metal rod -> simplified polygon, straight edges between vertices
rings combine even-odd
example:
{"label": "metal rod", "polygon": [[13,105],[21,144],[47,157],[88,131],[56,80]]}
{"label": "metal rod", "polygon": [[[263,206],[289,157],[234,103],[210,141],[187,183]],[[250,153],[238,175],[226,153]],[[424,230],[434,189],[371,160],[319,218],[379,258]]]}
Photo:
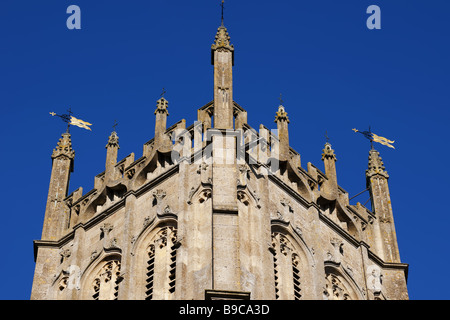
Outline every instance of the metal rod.
{"label": "metal rod", "polygon": [[369,188],[366,188],[366,189],[359,193],[349,199],[349,201],[363,193],[369,190]]}

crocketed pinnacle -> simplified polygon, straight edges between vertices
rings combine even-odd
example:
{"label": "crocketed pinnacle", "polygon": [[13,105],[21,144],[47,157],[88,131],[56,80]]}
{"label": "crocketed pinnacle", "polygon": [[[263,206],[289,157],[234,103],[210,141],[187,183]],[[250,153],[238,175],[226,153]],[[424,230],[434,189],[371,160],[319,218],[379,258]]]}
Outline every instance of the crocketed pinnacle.
{"label": "crocketed pinnacle", "polygon": [[273,122],[283,121],[287,121],[287,123],[289,123],[289,119],[287,115],[287,113],[282,105],[280,105],[277,112],[276,111],[275,121]]}
{"label": "crocketed pinnacle", "polygon": [[74,159],[75,153],[75,152],[72,148],[71,137],[70,133],[65,132],[59,140],[55,149],[54,149],[51,157],[54,159],[59,157],[62,156],[66,157],[70,159]]}
{"label": "crocketed pinnacle", "polygon": [[369,158],[368,168],[366,171],[366,177],[370,177],[374,175],[379,174],[387,178],[389,177],[389,176],[385,169],[384,164],[381,157],[379,152],[375,149],[371,149],[369,152]]}
{"label": "crocketed pinnacle", "polygon": [[337,159],[333,149],[331,148],[331,144],[327,142],[326,143],[323,150],[322,157],[322,161],[326,159],[334,159],[334,161],[337,161]]}
{"label": "crocketed pinnacle", "polygon": [[113,131],[109,137],[108,142],[106,146],[106,148],[110,147],[114,147],[115,146],[119,148],[119,138],[116,132],[117,131]]}
{"label": "crocketed pinnacle", "polygon": [[163,97],[162,97],[158,100],[157,101],[157,107],[154,113],[155,115],[158,113],[166,113],[168,117],[169,113],[168,112],[168,101]]}
{"label": "crocketed pinnacle", "polygon": [[216,50],[220,48],[226,49],[232,51],[234,51],[234,47],[230,42],[230,37],[225,26],[221,25],[218,29],[217,34],[216,32],[215,40],[211,47],[212,51]]}

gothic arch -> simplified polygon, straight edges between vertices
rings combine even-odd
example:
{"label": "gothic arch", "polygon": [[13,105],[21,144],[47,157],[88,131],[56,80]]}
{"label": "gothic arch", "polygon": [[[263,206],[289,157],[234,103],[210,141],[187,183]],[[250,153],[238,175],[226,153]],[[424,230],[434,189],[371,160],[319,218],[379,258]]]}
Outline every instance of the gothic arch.
{"label": "gothic arch", "polygon": [[340,263],[329,262],[325,262],[325,284],[323,290],[323,296],[324,300],[364,300],[364,296],[362,292],[351,275],[344,269]]}
{"label": "gothic arch", "polygon": [[292,227],[286,227],[276,223],[271,225],[272,237],[270,250],[273,256],[273,260],[275,299],[290,300],[308,299],[313,297],[315,284],[312,270],[315,266],[314,259],[309,249],[303,239],[296,234]]}
{"label": "gothic arch", "polygon": [[260,209],[261,207],[260,202],[259,204],[260,199],[259,198],[255,193],[255,192],[250,191],[252,190],[247,186],[246,188],[238,189],[237,192],[237,199],[247,207],[251,205],[255,208]]}
{"label": "gothic arch", "polygon": [[211,199],[212,191],[211,184],[207,183],[200,183],[197,187],[197,188],[192,187],[190,191],[189,191],[187,203],[190,205],[195,204],[201,204],[208,200],[210,197]]}
{"label": "gothic arch", "polygon": [[139,236],[133,246],[131,254],[134,256],[132,264],[133,274],[133,287],[136,288],[136,295],[137,299],[145,299],[150,300],[155,299],[159,300],[168,299],[174,299],[176,282],[177,250],[180,244],[177,237],[177,221],[172,217],[167,217],[161,220],[159,217],[155,221],[146,227],[144,231]]}
{"label": "gothic arch", "polygon": [[56,300],[65,299],[65,298],[69,284],[69,279],[70,273],[64,270],[61,270],[54,278],[51,285],[52,290],[48,291],[52,293],[53,297],[52,299]]}
{"label": "gothic arch", "polygon": [[115,250],[103,250],[98,257],[89,264],[81,276],[81,282],[82,294],[81,299],[86,300],[116,300],[118,297],[119,288],[122,278],[120,274],[121,260],[120,250],[113,249]]}

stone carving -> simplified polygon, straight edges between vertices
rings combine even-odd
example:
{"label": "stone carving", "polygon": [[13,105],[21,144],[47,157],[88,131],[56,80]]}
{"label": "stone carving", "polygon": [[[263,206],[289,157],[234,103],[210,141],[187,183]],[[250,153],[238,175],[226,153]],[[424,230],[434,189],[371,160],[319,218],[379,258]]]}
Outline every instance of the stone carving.
{"label": "stone carving", "polygon": [[[210,188],[206,188],[198,192],[198,199],[199,203],[203,203],[204,202],[210,198],[212,193]],[[192,187],[190,191],[189,191],[187,203],[190,205],[193,204],[193,199],[195,195],[202,185],[201,183],[197,188]]]}
{"label": "stone carving", "polygon": [[154,113],[155,115],[158,113],[166,114],[167,116],[169,115],[168,110],[168,101],[163,97],[162,97],[158,100],[157,101],[157,108],[156,108]]}
{"label": "stone carving", "polygon": [[115,146],[119,148],[119,138],[116,132],[114,130],[109,137],[108,142],[106,146],[106,148],[110,147],[114,147]]}
{"label": "stone carving", "polygon": [[332,250],[327,251],[327,257],[326,261],[330,261],[336,263],[341,263],[341,258],[344,252],[343,249],[344,244],[340,239],[336,238],[333,238],[329,241],[332,245]]}
{"label": "stone carving", "polygon": [[382,280],[383,276],[379,267],[375,265],[371,265],[367,267],[367,285],[368,289],[372,291],[374,294],[379,293],[381,292],[382,288]]}
{"label": "stone carving", "polygon": [[61,263],[65,261],[65,260],[71,256],[71,250],[67,248],[65,249],[61,249],[59,253],[61,257]]}
{"label": "stone carving", "polygon": [[63,156],[69,159],[73,159],[75,156],[75,151],[72,149],[71,136],[69,133],[63,133],[62,136],[57,144],[57,146],[53,151],[52,155],[52,159],[55,159],[61,156]]}
{"label": "stone carving", "polygon": [[118,293],[119,287],[119,282],[123,279],[120,275],[120,261],[116,260],[113,260],[108,262],[102,267],[97,276],[94,280],[92,284],[92,288],[93,292],[92,297],[95,300],[117,300]]}
{"label": "stone carving", "polygon": [[378,174],[386,178],[390,178],[385,168],[384,164],[380,155],[378,151],[372,148],[369,152],[369,163],[368,168],[366,171],[366,176],[369,177],[373,176],[377,174]]}
{"label": "stone carving", "polygon": [[108,223],[104,223],[100,228],[100,229],[103,234],[104,235],[108,235],[114,228],[114,226],[112,224]]}
{"label": "stone carving", "polygon": [[249,204],[249,199],[247,195],[244,191],[240,190],[238,190],[237,193],[237,199],[245,205],[248,206]]}
{"label": "stone carving", "polygon": [[284,108],[284,106],[280,105],[277,112],[276,113],[275,122],[280,121],[287,121],[287,123],[289,123],[289,119],[287,115],[287,113]]}
{"label": "stone carving", "polygon": [[323,291],[323,296],[324,300],[351,300],[350,294],[349,293],[339,278],[335,275],[331,273],[326,275],[325,279],[326,279],[325,287]]}
{"label": "stone carving", "polygon": [[127,169],[126,176],[128,179],[132,179],[135,173],[135,168],[132,168],[128,170]]}
{"label": "stone carving", "polygon": [[166,196],[166,192],[160,189],[158,189],[152,193],[153,196],[156,202],[156,204],[160,203],[165,197]]}
{"label": "stone carving", "polygon": [[226,28],[224,26],[220,26],[216,34],[214,44],[212,44],[211,49],[212,50],[221,50],[225,49],[230,51],[234,51],[234,47],[230,42],[230,37],[228,33]]}

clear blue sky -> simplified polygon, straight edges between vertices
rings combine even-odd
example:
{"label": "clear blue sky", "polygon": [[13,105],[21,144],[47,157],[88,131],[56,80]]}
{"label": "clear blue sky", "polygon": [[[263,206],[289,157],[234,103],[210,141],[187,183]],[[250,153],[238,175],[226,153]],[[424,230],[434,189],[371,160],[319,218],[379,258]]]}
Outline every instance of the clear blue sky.
{"label": "clear blue sky", "polygon": [[[364,189],[369,144],[362,136],[350,130],[355,127],[363,131],[370,125],[376,134],[395,140],[395,150],[377,144],[390,176],[389,183],[402,262],[410,264],[408,286],[411,299],[450,299],[446,269],[450,261],[448,240],[449,210],[445,202],[449,195],[448,144],[450,52],[449,27],[450,0],[394,0],[248,1],[226,0],[225,23],[235,47],[234,99],[248,111],[248,123],[257,129],[261,123],[272,129],[280,92],[289,115],[291,146],[301,154],[303,168],[309,161],[322,169],[321,154],[327,131],[337,156],[338,183],[353,196]],[[76,158],[69,193],[81,186],[86,193],[93,188],[94,176],[103,171],[105,163],[105,146],[115,120],[119,122],[117,129],[120,140],[119,160],[133,152],[140,158],[143,144],[153,137],[155,104],[164,86],[169,104],[168,126],[184,118],[189,125],[196,121],[197,109],[213,99],[213,71],[210,61],[210,46],[220,22],[219,0],[173,1],[2,0],[0,4],[0,102],[2,122],[0,128],[0,165],[2,172],[1,195],[2,199],[0,240],[3,245],[0,263],[0,299],[29,299],[34,269],[32,240],[40,239],[51,168],[51,153],[65,127],[64,123],[48,112],[64,113],[70,106],[76,117],[93,123],[92,132],[75,127],[71,129]],[[70,30],[66,28],[67,8],[72,3],[81,7],[81,30]],[[381,7],[381,30],[368,30],[366,8],[373,3]],[[369,195],[365,194],[353,200],[365,203]]]}

